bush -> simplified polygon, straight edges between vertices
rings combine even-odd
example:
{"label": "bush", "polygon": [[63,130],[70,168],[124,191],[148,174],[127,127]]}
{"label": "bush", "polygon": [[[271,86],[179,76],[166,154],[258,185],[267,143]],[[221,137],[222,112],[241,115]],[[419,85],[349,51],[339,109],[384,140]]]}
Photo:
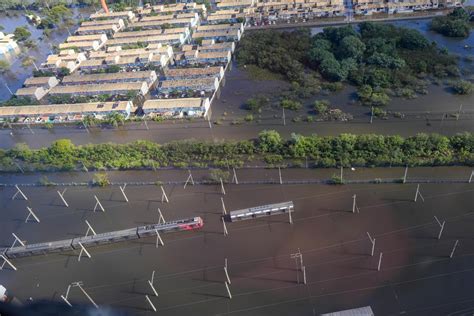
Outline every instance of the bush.
{"label": "bush", "polygon": [[323,114],[327,112],[329,108],[330,104],[331,103],[327,100],[317,100],[316,102],[315,100],[314,107],[315,111],[319,114]]}
{"label": "bush", "polygon": [[458,94],[464,95],[468,95],[472,93],[474,89],[474,84],[468,81],[464,80],[458,80],[452,84],[452,87],[455,93]]}
{"label": "bush", "polygon": [[91,184],[94,186],[104,187],[110,185],[110,182],[107,174],[105,173],[95,173]]}
{"label": "bush", "polygon": [[263,107],[268,106],[270,101],[267,97],[263,96],[260,96],[262,95],[247,99],[245,103],[245,108],[250,111],[257,113],[261,113]]}
{"label": "bush", "polygon": [[296,111],[300,110],[302,108],[302,104],[300,102],[288,99],[285,99],[280,102],[280,106],[285,109]]}

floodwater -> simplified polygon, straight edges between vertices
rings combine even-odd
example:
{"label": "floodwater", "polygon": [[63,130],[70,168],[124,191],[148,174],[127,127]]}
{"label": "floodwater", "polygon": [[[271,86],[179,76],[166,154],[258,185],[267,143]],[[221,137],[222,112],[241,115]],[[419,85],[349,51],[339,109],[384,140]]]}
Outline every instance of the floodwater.
{"label": "floodwater", "polygon": [[[72,252],[12,260],[18,271],[6,268],[0,272],[0,282],[22,301],[48,299],[58,301],[70,282],[82,281],[85,289],[99,306],[111,306],[129,311],[133,315],[153,315],[145,299],[148,294],[161,315],[313,315],[345,309],[371,305],[376,315],[442,315],[472,307],[472,283],[470,279],[473,267],[472,210],[474,198],[472,185],[466,184],[435,185],[423,184],[420,189],[425,201],[413,202],[416,184],[358,185],[225,185],[227,195],[221,195],[219,187],[214,185],[190,185],[185,189],[180,185],[165,185],[170,202],[161,204],[161,194],[157,186],[127,186],[125,191],[130,201],[126,203],[116,185],[104,188],[70,187],[64,195],[70,207],[64,207],[54,187],[22,188],[29,200],[11,200],[14,188],[0,188],[2,204],[1,246],[7,246],[13,241],[12,232],[29,243],[70,238],[85,234],[87,220],[98,233],[132,227],[158,221],[158,207],[167,221],[201,215],[206,225],[199,231],[161,235],[165,245],[156,249],[154,237],[87,249],[93,258],[84,257],[78,262],[78,253]],[[292,200],[295,204],[292,226],[285,215],[227,224],[228,236],[223,236],[221,196],[228,211],[265,204]],[[307,284],[297,284],[297,273],[294,260],[289,257],[299,249],[303,255]],[[225,287],[224,258],[228,259],[232,299],[228,299]],[[24,223],[27,205],[33,207],[41,223]],[[73,304],[88,302],[78,288],[72,288],[69,298]],[[439,229],[433,215],[447,222],[441,240],[437,239]],[[94,193],[100,199],[106,211],[93,213]],[[147,282],[151,277],[152,271],[156,271],[154,284],[160,296],[155,297]],[[366,232],[376,239],[375,255],[370,257],[371,247]],[[356,194],[359,213],[352,213],[353,194]],[[122,180],[134,178],[132,174],[112,175]],[[449,256],[456,239],[459,243],[452,260]],[[377,271],[379,252],[383,252],[381,270]],[[185,176],[184,170],[181,176],[168,176],[175,180]],[[284,169],[284,178],[293,173]]]}
{"label": "floodwater", "polygon": [[[53,46],[63,43],[71,31],[71,34],[78,26],[70,26],[69,30],[65,27],[54,29],[49,37],[45,37],[42,30],[37,28],[33,25],[28,23],[23,11],[12,10],[7,12],[0,12],[0,23],[4,28],[3,32],[7,34],[13,33],[14,29],[21,26],[27,27],[32,34],[30,38],[38,45],[32,49],[25,48],[26,52],[10,56],[8,60],[11,66],[10,70],[4,74],[0,74],[0,102],[9,99],[11,95],[8,89],[15,93],[17,89],[22,87],[24,80],[32,75],[32,71],[35,69],[35,65],[24,67],[20,64],[24,56],[30,56],[34,58],[37,66],[46,60],[47,56],[53,52]],[[92,8],[72,8],[73,15],[73,19],[77,20],[87,16],[92,12]],[[19,43],[20,51],[23,45]]]}
{"label": "floodwater", "polygon": [[[245,72],[234,64],[227,72],[223,87],[219,89],[218,98],[212,104],[212,116],[213,128],[209,129],[208,123],[200,119],[171,122],[148,123],[148,128],[142,123],[131,123],[117,129],[109,128],[92,128],[89,132],[77,126],[56,126],[50,130],[33,127],[33,131],[26,127],[15,128],[13,132],[7,129],[0,130],[0,148],[9,148],[20,142],[24,142],[35,148],[48,145],[57,138],[70,138],[77,144],[112,142],[129,142],[140,139],[162,142],[191,138],[209,140],[236,139],[246,139],[254,137],[263,129],[275,129],[287,138],[294,132],[304,134],[336,135],[342,133],[365,133],[398,134],[405,136],[413,135],[420,132],[450,135],[466,131],[474,133],[474,96],[460,96],[451,94],[444,85],[430,85],[428,95],[422,95],[415,99],[394,98],[385,109],[392,112],[400,112],[406,116],[402,119],[391,116],[386,120],[377,118],[370,124],[370,108],[358,105],[354,100],[355,88],[347,85],[344,90],[326,95],[320,95],[305,102],[304,109],[298,112],[286,111],[286,126],[283,126],[282,113],[277,108],[265,109],[262,114],[254,114],[254,121],[248,122],[243,119],[249,112],[242,108],[248,98],[260,94],[267,95],[276,100],[280,91],[289,87],[286,82],[276,80],[260,81],[251,80]],[[466,62],[463,57],[471,54],[471,50],[464,49],[464,45],[474,45],[474,37],[473,32],[468,39],[454,39],[443,37],[428,30],[428,20],[390,22],[390,23],[418,29],[432,40],[461,56],[460,59],[471,72],[474,64]],[[315,115],[311,107],[315,99],[328,99],[334,107],[350,113],[355,117],[351,122],[305,122],[306,117]],[[460,118],[454,116],[461,108]]]}

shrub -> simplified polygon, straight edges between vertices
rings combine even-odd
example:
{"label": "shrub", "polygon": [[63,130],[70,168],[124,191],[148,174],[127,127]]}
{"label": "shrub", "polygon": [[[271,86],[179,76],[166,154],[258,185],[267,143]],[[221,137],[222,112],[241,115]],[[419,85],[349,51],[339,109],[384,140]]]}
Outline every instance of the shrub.
{"label": "shrub", "polygon": [[280,106],[285,109],[288,109],[293,111],[297,111],[301,109],[302,108],[302,104],[300,102],[288,99],[285,99],[280,102]]}
{"label": "shrub", "polygon": [[474,88],[474,84],[468,81],[464,80],[458,80],[453,83],[452,86],[453,89],[456,94],[467,95],[471,94],[473,92]]}
{"label": "shrub", "polygon": [[107,174],[105,173],[97,173],[93,175],[92,183],[90,183],[94,186],[104,187],[110,185],[110,182]]}

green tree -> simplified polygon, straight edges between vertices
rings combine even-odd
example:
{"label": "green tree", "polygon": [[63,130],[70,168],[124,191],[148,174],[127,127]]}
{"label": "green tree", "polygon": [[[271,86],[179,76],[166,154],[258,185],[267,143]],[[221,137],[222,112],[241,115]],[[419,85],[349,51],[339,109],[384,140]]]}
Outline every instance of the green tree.
{"label": "green tree", "polygon": [[352,35],[348,36],[347,36],[342,39],[339,45],[338,54],[342,59],[347,58],[352,58],[356,60],[360,60],[362,57],[366,48],[365,44],[356,36]]}
{"label": "green tree", "polygon": [[258,141],[258,145],[261,152],[267,153],[269,152],[274,153],[278,153],[281,148],[283,144],[282,139],[280,135],[277,131],[273,130],[265,130],[259,133]]}
{"label": "green tree", "polygon": [[330,104],[331,103],[327,100],[316,100],[314,104],[314,108],[318,114],[324,114],[328,111]]}
{"label": "green tree", "polygon": [[302,104],[300,102],[293,100],[288,99],[284,99],[280,102],[280,106],[285,109],[288,109],[293,111],[297,111],[301,109],[302,108]]}
{"label": "green tree", "polygon": [[474,84],[468,81],[464,80],[458,80],[453,83],[452,86],[453,89],[456,94],[467,95],[471,94],[474,90]]}
{"label": "green tree", "polygon": [[0,74],[3,73],[4,73],[10,70],[10,65],[7,61],[3,60],[0,60]]}
{"label": "green tree", "polygon": [[27,40],[31,35],[31,33],[26,27],[22,27],[20,26],[15,29],[13,33],[16,40],[20,42]]}

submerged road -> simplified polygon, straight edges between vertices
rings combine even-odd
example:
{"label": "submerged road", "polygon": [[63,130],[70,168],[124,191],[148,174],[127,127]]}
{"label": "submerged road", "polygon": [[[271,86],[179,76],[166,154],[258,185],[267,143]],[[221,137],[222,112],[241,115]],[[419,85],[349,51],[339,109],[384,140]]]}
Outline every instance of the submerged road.
{"label": "submerged road", "polygon": [[199,120],[193,121],[156,123],[148,122],[148,128],[142,123],[130,123],[118,128],[91,128],[88,132],[83,128],[73,126],[65,127],[57,126],[50,130],[38,128],[29,129],[25,127],[18,129],[0,129],[0,148],[10,148],[19,143],[26,143],[32,148],[37,148],[47,146],[57,139],[69,138],[76,144],[103,143],[107,142],[126,143],[138,140],[147,140],[162,143],[178,140],[193,139],[213,141],[226,140],[238,140],[255,138],[261,130],[274,129],[281,133],[285,137],[290,137],[292,133],[328,135],[337,135],[341,133],[347,133],[360,134],[373,133],[386,135],[397,134],[404,136],[410,136],[420,133],[438,133],[449,135],[465,132],[474,132],[474,116],[467,116],[458,120],[451,118],[444,120],[409,119],[397,120],[374,120],[372,124],[367,121],[299,123],[289,122],[284,127],[282,121],[273,119],[260,123],[244,123],[244,125],[233,125],[228,121],[218,125],[213,124],[211,130],[207,121]]}

